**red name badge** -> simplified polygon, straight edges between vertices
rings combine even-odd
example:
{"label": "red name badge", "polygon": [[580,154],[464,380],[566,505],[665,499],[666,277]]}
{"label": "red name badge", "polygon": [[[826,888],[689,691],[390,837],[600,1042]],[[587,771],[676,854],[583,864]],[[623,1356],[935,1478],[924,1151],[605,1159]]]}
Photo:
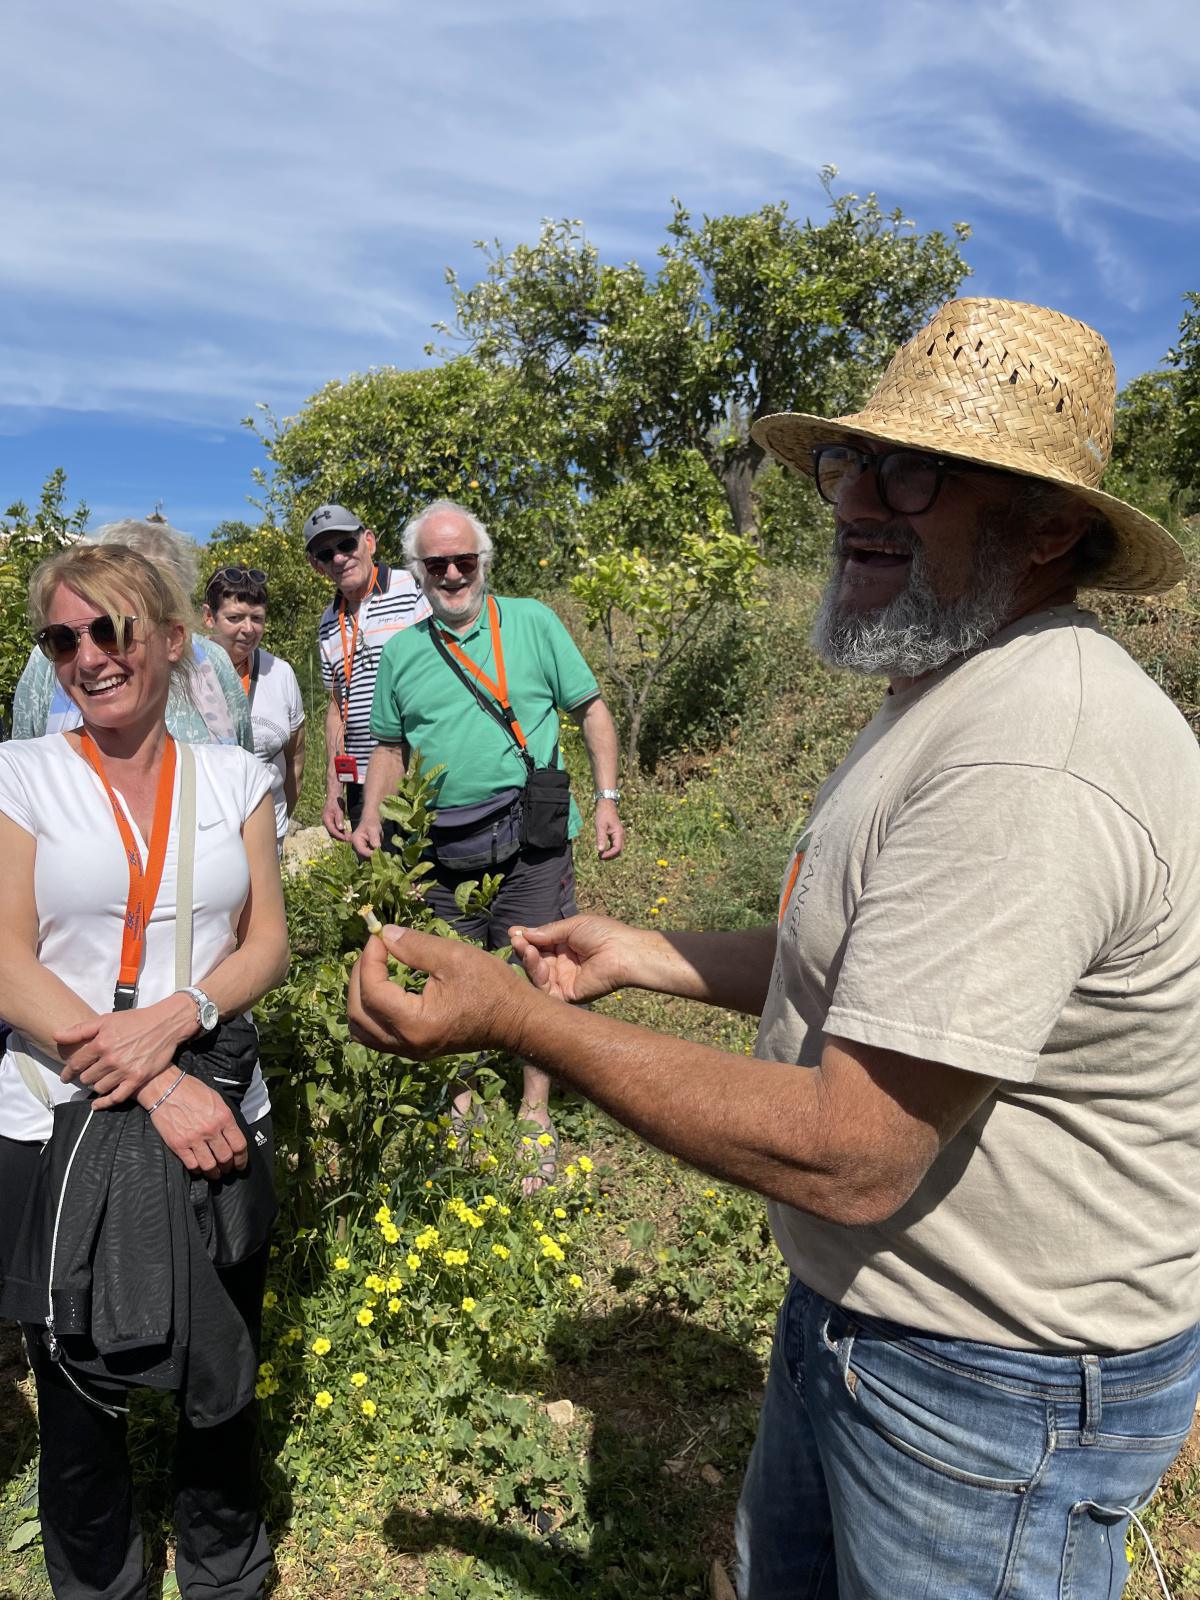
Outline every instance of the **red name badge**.
{"label": "red name badge", "polygon": [[356,758],[344,754],[335,756],[334,762],[335,772],[340,782],[357,784],[359,780],[358,764]]}

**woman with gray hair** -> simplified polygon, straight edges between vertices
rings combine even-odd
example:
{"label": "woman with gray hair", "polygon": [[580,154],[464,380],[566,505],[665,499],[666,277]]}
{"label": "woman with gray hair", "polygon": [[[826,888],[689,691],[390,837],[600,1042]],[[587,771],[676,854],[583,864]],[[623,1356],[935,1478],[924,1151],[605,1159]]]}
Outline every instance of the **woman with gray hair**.
{"label": "woman with gray hair", "polygon": [[[166,712],[167,731],[188,744],[236,744],[253,751],[253,740],[247,699],[225,650],[193,628],[190,638],[193,670],[173,680]],[[199,550],[193,540],[158,517],[125,519],[104,525],[89,537],[95,543],[128,547],[173,575],[186,596],[192,597],[198,580]],[[34,738],[75,728],[81,722],[78,707],[63,693],[45,656],[34,648],[14,694],[12,737],[19,739]]]}

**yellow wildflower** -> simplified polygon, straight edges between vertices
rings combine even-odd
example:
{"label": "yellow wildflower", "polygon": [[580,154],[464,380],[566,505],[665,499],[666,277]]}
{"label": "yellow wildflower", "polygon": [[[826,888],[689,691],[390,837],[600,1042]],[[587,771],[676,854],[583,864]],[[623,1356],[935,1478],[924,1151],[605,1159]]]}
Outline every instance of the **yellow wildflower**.
{"label": "yellow wildflower", "polygon": [[365,1287],[373,1293],[382,1293],[385,1288],[385,1283],[376,1273],[370,1273],[364,1281]]}
{"label": "yellow wildflower", "polygon": [[438,1230],[431,1226],[421,1232],[414,1240],[414,1245],[417,1250],[426,1250],[436,1243],[439,1237]]}
{"label": "yellow wildflower", "polygon": [[400,1231],[392,1221],[383,1224],[381,1231],[383,1237],[387,1243],[393,1245],[399,1242],[400,1236]]}
{"label": "yellow wildflower", "polygon": [[335,1270],[342,1271],[348,1270],[350,1266],[350,1262],[348,1257],[343,1255],[336,1257],[333,1263]]}
{"label": "yellow wildflower", "polygon": [[653,906],[648,909],[648,916],[655,917],[660,914],[658,906]]}
{"label": "yellow wildflower", "polygon": [[381,1225],[391,1220],[392,1213],[386,1204],[382,1204],[374,1215],[374,1221]]}
{"label": "yellow wildflower", "polygon": [[458,1149],[459,1142],[456,1136],[452,1134],[447,1136],[446,1141],[446,1148],[453,1151]]}
{"label": "yellow wildflower", "polygon": [[401,1309],[401,1302],[399,1298],[393,1296],[388,1302],[388,1311],[394,1314]]}
{"label": "yellow wildflower", "polygon": [[657,897],[656,904],[660,906],[668,904],[668,898],[666,895]]}
{"label": "yellow wildflower", "polygon": [[359,1371],[352,1374],[350,1378],[351,1384],[357,1388],[365,1387],[367,1380],[367,1375],[363,1372]]}
{"label": "yellow wildflower", "polygon": [[332,1404],[333,1398],[332,1394],[326,1390],[320,1390],[314,1398],[314,1403],[317,1408],[322,1409],[326,1409]]}
{"label": "yellow wildflower", "polygon": [[511,1208],[505,1205],[499,1205],[499,1215],[503,1217],[507,1217],[511,1215]]}
{"label": "yellow wildflower", "polygon": [[510,1252],[508,1248],[502,1244],[492,1244],[492,1253],[500,1259],[505,1260],[509,1259]]}
{"label": "yellow wildflower", "polygon": [[579,1289],[583,1287],[583,1280],[581,1276],[577,1274],[571,1274],[568,1280],[570,1286],[575,1289]]}
{"label": "yellow wildflower", "polygon": [[356,1320],[359,1325],[363,1327],[369,1326],[374,1321],[374,1313],[370,1308],[364,1307],[357,1312],[356,1316]]}
{"label": "yellow wildflower", "polygon": [[386,1288],[389,1294],[396,1294],[403,1286],[403,1281],[398,1274],[393,1274],[387,1279]]}
{"label": "yellow wildflower", "polygon": [[659,867],[664,868],[668,866],[668,861],[664,858],[658,858],[655,864]]}
{"label": "yellow wildflower", "polygon": [[476,1307],[476,1302],[472,1297],[468,1296],[463,1298],[461,1305],[462,1310],[469,1313],[474,1311]]}
{"label": "yellow wildflower", "polygon": [[566,1218],[567,1214],[564,1208],[555,1206],[553,1214],[555,1218],[561,1220]]}
{"label": "yellow wildflower", "polygon": [[418,1270],[421,1264],[421,1260],[420,1256],[414,1253],[409,1253],[406,1257],[406,1265],[414,1272]]}
{"label": "yellow wildflower", "polygon": [[469,1253],[464,1249],[453,1248],[442,1252],[442,1259],[448,1265],[465,1265],[469,1259]]}
{"label": "yellow wildflower", "polygon": [[364,1415],[369,1419],[375,1418],[377,1410],[376,1403],[370,1399],[365,1399],[361,1404],[361,1409]]}
{"label": "yellow wildflower", "polygon": [[554,1142],[553,1136],[548,1132],[544,1132],[537,1136],[536,1143],[543,1148],[549,1148]]}
{"label": "yellow wildflower", "polygon": [[331,1343],[329,1339],[323,1336],[319,1336],[314,1340],[311,1348],[316,1356],[323,1356],[328,1353],[331,1348]]}
{"label": "yellow wildflower", "polygon": [[578,1159],[578,1165],[580,1170],[587,1174],[593,1170],[593,1164],[590,1158],[586,1155],[581,1155]]}
{"label": "yellow wildflower", "polygon": [[267,1290],[263,1297],[263,1309],[271,1309],[277,1304],[278,1298],[275,1290]]}
{"label": "yellow wildflower", "polygon": [[498,1204],[497,1197],[493,1194],[486,1194],[481,1203],[482,1209],[488,1210],[495,1208]]}
{"label": "yellow wildflower", "polygon": [[542,1247],[542,1252],[545,1257],[553,1260],[560,1261],[564,1259],[564,1253],[559,1244],[547,1235],[543,1235],[539,1241]]}

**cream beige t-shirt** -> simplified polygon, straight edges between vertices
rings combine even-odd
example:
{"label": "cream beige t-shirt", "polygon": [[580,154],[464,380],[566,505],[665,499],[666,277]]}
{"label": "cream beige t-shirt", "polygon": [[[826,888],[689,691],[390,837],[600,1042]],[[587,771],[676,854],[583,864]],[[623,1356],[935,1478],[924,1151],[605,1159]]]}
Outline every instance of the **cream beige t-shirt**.
{"label": "cream beige t-shirt", "polygon": [[1136,1350],[1177,1333],[1200,1317],[1200,747],[1174,705],[1087,614],[1066,606],[1020,619],[975,656],[886,701],[819,795],[788,872],[776,960],[757,1045],[760,1057],[817,1065],[826,1033],[996,1078],[996,1090],[935,1161],[912,1198],[884,1224],[843,1227],[773,1204],[772,1227],[790,1267],[807,1285],[848,1308],[949,1336],[1048,1352]]}

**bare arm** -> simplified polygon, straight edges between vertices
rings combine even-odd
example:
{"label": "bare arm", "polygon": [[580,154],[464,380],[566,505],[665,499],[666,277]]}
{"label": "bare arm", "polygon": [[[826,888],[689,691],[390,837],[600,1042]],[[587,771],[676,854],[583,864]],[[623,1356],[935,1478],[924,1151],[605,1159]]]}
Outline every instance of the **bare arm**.
{"label": "bare arm", "polygon": [[776,950],[776,930],[772,927],[727,933],[660,932],[635,928],[609,918],[587,915],[533,929],[514,927],[510,932],[514,949],[537,987],[557,998],[576,1004],[596,999],[619,988],[638,987],[758,1015],[764,1007]]}
{"label": "bare arm", "polygon": [[6,816],[0,815],[0,853],[5,863],[0,877],[0,1013],[24,1038],[51,1057],[60,1059],[54,1036],[56,1032],[96,1017],[94,1009],[37,960],[39,925],[34,896],[35,838]]}
{"label": "bare arm", "polygon": [[[752,1060],[666,1036],[594,1013],[575,1011],[525,985],[505,964],[462,944],[389,928],[382,941],[371,938],[352,978],[350,1008],[352,1032],[371,1046],[417,1058],[451,1049],[501,1047],[554,1072],[649,1141],[708,1172],[815,1215],[851,1226],[883,1221],[909,1198],[935,1157],[993,1091],[992,1081],[956,1069],[831,1037],[826,1040],[819,1065],[808,1070],[789,1063]],[[420,995],[388,980],[385,945],[396,958],[430,974]],[[469,1009],[459,1002],[463,992],[473,996]]]}
{"label": "bare arm", "polygon": [[335,758],[342,753],[343,729],[340,705],[336,688],[330,692],[330,700],[325,713],[325,737],[327,761],[326,788],[326,801],[322,816],[322,822],[330,836],[339,842],[345,840],[346,834],[342,802],[342,787],[335,768]]}
{"label": "bare arm", "polygon": [[285,805],[289,816],[294,815],[300,791],[305,763],[305,724],[301,723],[294,731],[284,749],[285,770],[284,775],[284,791]]}
{"label": "bare arm", "polygon": [[[581,729],[591,768],[595,793],[617,787],[619,752],[617,733],[611,714],[602,698],[598,697],[589,702],[582,710],[570,712]],[[601,799],[595,802],[595,829],[597,849],[602,860],[615,859],[622,851],[625,827],[620,820],[616,801]]]}
{"label": "bare arm", "polygon": [[380,742],[372,752],[365,781],[363,808],[359,825],[351,837],[352,846],[361,859],[368,859],[380,845],[382,838],[381,805],[383,800],[396,793],[405,775],[406,767],[402,745]]}

